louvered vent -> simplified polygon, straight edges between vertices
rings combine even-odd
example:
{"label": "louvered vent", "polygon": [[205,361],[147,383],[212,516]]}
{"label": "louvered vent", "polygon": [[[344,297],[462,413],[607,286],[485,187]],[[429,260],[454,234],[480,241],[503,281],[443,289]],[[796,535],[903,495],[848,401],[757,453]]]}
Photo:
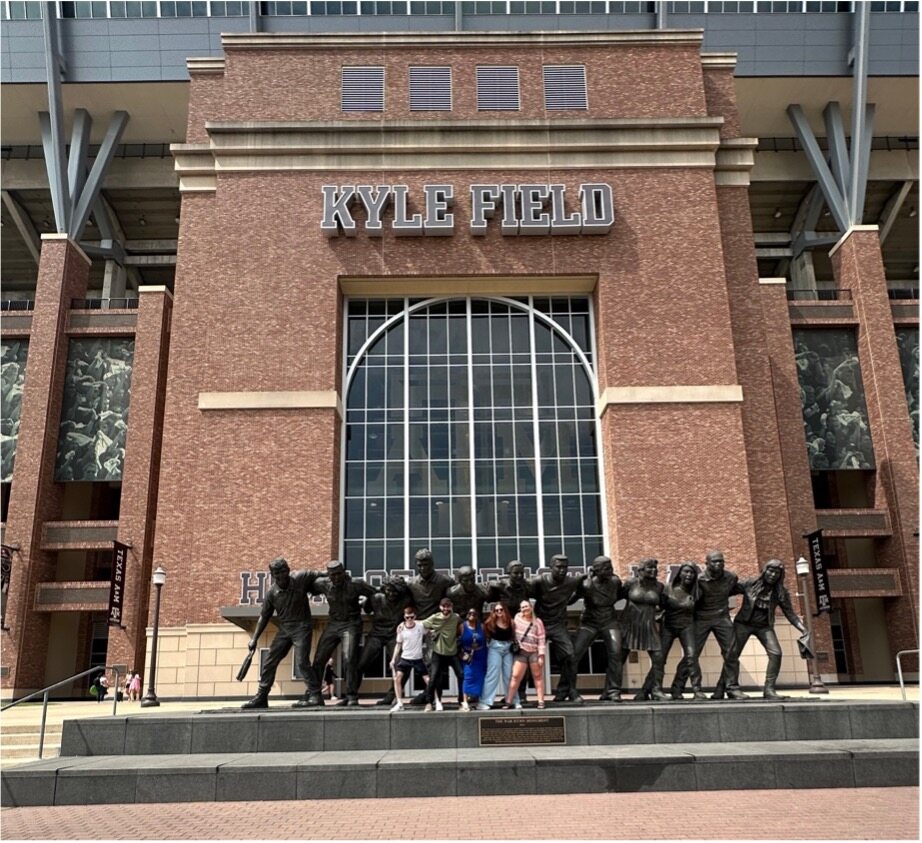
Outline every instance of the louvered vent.
{"label": "louvered vent", "polygon": [[342,67],[342,112],[380,112],[384,110],[384,67]]}
{"label": "louvered vent", "polygon": [[409,94],[411,111],[451,111],[452,107],[451,72],[451,66],[439,66],[435,67],[409,67]]}
{"label": "louvered vent", "polygon": [[544,75],[545,107],[547,111],[560,110],[587,110],[587,100],[585,66],[581,65],[569,66],[553,65],[543,67]]}
{"label": "louvered vent", "polygon": [[519,71],[517,66],[484,66],[476,68],[478,110],[519,110],[520,106],[519,87]]}

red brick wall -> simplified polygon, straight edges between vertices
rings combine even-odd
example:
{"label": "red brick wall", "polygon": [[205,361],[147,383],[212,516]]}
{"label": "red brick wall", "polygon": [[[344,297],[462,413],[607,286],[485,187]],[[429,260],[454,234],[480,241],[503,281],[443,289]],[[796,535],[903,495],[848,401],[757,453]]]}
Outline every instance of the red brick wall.
{"label": "red brick wall", "polygon": [[[705,116],[707,112],[697,43],[656,46],[608,45],[601,46],[523,45],[514,47],[396,46],[362,49],[315,47],[257,50],[225,46],[226,62],[224,84],[218,92],[211,75],[193,73],[188,142],[205,142],[204,121],[264,121],[426,119],[470,119],[500,121],[516,118],[545,118],[542,66],[546,64],[586,64],[588,111],[553,111],[554,118],[619,118]],[[385,113],[342,113],[341,108],[341,70],[342,66],[385,66]],[[408,110],[408,67],[450,65],[452,69],[453,108],[451,114]],[[518,65],[520,80],[520,112],[477,111],[476,72],[477,65]],[[202,102],[207,87],[208,103]]]}
{"label": "red brick wall", "polygon": [[[199,392],[338,390],[341,377],[341,276],[595,275],[600,386],[736,385],[737,376],[717,194],[710,169],[676,168],[528,172],[526,181],[565,182],[572,203],[581,182],[607,181],[614,186],[616,221],[610,235],[591,237],[503,237],[496,219],[484,237],[470,237],[468,187],[473,182],[521,183],[522,171],[330,172],[220,173],[215,194],[184,194],[183,201],[154,564],[183,573],[164,589],[163,625],[217,621],[219,607],[237,602],[241,569],[261,568],[276,554],[287,554],[295,566],[322,566],[338,549],[340,421],[333,410],[198,410]],[[512,115],[476,113],[474,69],[478,63],[520,65],[523,109],[516,117],[543,119],[541,64],[586,63],[590,111],[559,114],[560,118],[701,117],[707,114],[697,46],[610,46],[579,48],[389,48],[385,50],[228,50],[223,86],[205,75],[193,82],[189,140],[202,140],[202,120],[337,120],[354,116],[340,114],[340,67],[345,64],[387,64],[386,118],[446,117],[406,112],[406,67],[413,63],[454,66],[454,119],[506,119]],[[740,405],[734,404],[612,405],[602,419],[612,551],[622,568],[649,552],[669,563],[721,545],[736,570],[753,565],[756,555]],[[320,230],[321,184],[407,184],[418,200],[423,183],[455,185],[455,235],[447,237],[325,237]]]}
{"label": "red brick wall", "polygon": [[49,615],[32,611],[36,583],[55,579],[56,552],[40,550],[42,526],[45,521],[59,519],[62,487],[54,482],[54,470],[69,339],[64,330],[71,299],[85,297],[89,272],[88,260],[69,240],[43,240],[37,280],[21,413],[21,424],[4,540],[9,544],[20,543],[21,549],[14,557],[6,620],[9,630],[2,633],[2,663],[10,672],[3,680],[2,687],[24,692],[41,688],[45,683],[45,655],[47,650]]}
{"label": "red brick wall", "polygon": [[887,623],[892,651],[918,648],[919,546],[918,542],[919,472],[904,389],[878,235],[877,230],[853,230],[842,242],[832,257],[833,270],[840,287],[851,290],[859,322],[858,349],[876,463],[875,508],[889,508],[894,535],[879,542],[876,556],[879,567],[897,567],[901,569],[905,597],[886,601]]}

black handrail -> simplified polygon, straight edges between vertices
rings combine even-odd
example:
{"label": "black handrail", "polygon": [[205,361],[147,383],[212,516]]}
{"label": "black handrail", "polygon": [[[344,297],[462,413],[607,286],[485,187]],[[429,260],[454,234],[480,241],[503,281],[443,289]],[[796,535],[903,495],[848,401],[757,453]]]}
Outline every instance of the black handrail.
{"label": "black handrail", "polygon": [[122,297],[116,298],[95,298],[71,299],[71,309],[80,310],[99,310],[122,309],[137,309],[140,301],[136,298]]}
{"label": "black handrail", "polygon": [[788,301],[828,301],[851,300],[852,296],[851,290],[838,288],[798,288],[788,287],[786,291]]}
{"label": "black handrail", "polygon": [[113,716],[117,712],[119,677],[120,673],[119,666],[101,666],[97,665],[19,699],[4,706],[0,707],[1,712],[27,701],[31,700],[38,696],[43,694],[43,706],[39,742],[38,759],[41,760],[43,753],[44,739],[48,704],[50,691],[70,683],[74,680],[90,674],[94,674],[110,670],[115,673],[115,680],[113,698]]}

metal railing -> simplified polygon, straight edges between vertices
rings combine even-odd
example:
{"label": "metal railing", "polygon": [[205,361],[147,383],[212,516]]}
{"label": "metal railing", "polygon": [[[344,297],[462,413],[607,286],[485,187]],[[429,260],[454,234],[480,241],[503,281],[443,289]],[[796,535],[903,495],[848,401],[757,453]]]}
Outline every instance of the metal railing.
{"label": "metal railing", "polygon": [[786,291],[788,301],[835,301],[852,300],[851,290],[836,288],[798,288],[788,287]]}
{"label": "metal railing", "polygon": [[113,671],[115,675],[115,680],[113,688],[113,715],[117,714],[118,694],[120,670],[118,666],[111,666],[101,667],[97,665],[84,671],[69,677],[43,689],[21,698],[0,708],[0,712],[4,711],[22,703],[31,700],[43,694],[43,703],[38,752],[38,759],[42,760],[47,713],[50,691],[68,684],[75,680],[91,674],[96,674],[100,672]]}
{"label": "metal railing", "polygon": [[888,288],[888,297],[892,300],[919,300],[919,287],[894,287]]}
{"label": "metal railing", "polygon": [[901,662],[901,656],[915,653],[918,657],[919,651],[918,649],[912,649],[910,650],[903,650],[898,652],[895,657],[898,677],[903,701],[906,701],[906,694]]}
{"label": "metal railing", "polygon": [[0,311],[30,311],[34,310],[34,300],[22,299],[5,299],[0,302]]}
{"label": "metal railing", "polygon": [[71,308],[77,310],[99,310],[122,309],[137,309],[140,301],[136,298],[122,297],[118,298],[95,298],[71,299]]}

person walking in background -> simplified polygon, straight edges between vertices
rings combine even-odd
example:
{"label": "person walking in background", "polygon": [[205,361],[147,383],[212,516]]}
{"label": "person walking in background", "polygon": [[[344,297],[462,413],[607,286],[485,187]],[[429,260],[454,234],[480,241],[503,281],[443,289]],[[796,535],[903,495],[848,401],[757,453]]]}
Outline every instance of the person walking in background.
{"label": "person walking in background", "polygon": [[503,602],[496,602],[483,625],[487,641],[487,668],[480,700],[476,710],[485,711],[490,709],[498,693],[505,696],[511,678],[513,663],[512,645],[514,632],[512,618]]}
{"label": "person walking in background", "polygon": [[[505,699],[503,709],[508,709],[512,706],[517,690],[529,667],[535,682],[538,700],[537,709],[544,709],[544,669],[546,649],[546,638],[545,627],[541,619],[534,614],[531,602],[524,599],[520,605],[520,610],[514,618],[514,639],[519,651],[515,655],[512,675]],[[521,703],[515,703],[516,708],[522,708]]]}
{"label": "person walking in background", "polygon": [[140,675],[136,672],[134,672],[128,685],[129,691],[129,698],[133,701],[139,701],[141,694],[141,680]]}

